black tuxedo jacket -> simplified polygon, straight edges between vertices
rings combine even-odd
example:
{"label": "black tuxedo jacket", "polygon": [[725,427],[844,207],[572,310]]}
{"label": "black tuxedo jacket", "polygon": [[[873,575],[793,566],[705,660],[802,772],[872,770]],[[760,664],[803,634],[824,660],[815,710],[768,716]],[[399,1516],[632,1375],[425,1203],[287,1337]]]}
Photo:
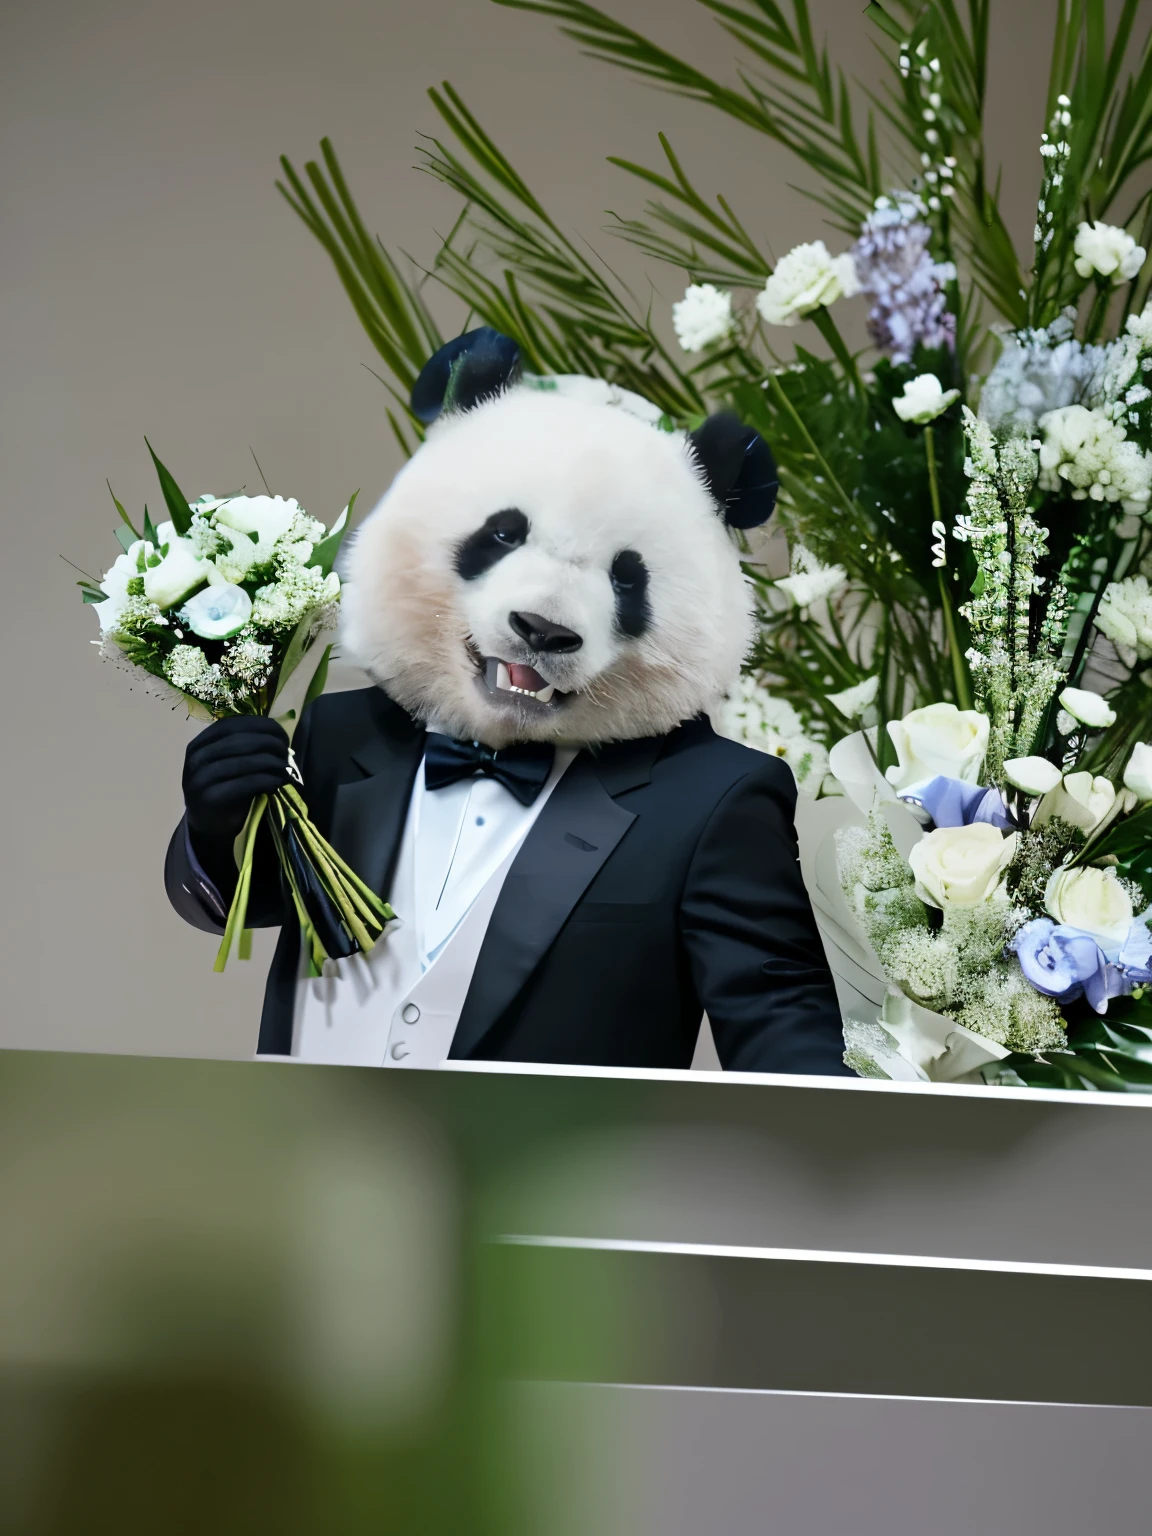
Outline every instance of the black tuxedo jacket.
{"label": "black tuxedo jacket", "polygon": [[[676,1069],[690,1067],[703,1011],[707,1011],[721,1062],[727,1069],[846,1075],[837,998],[799,870],[793,819],[795,788],[787,766],[771,757],[717,736],[701,718],[664,737],[624,742],[578,754],[531,827],[500,892],[453,1041],[452,1058]],[[371,688],[322,696],[303,717],[294,743],[313,820],[367,883],[387,894],[424,741],[424,730],[382,692]],[[282,1056],[290,1053],[300,934],[282,894],[273,853],[265,847],[251,896],[249,925],[282,927],[266,990],[258,1051]],[[165,872],[168,895],[179,914],[199,928],[219,933],[232,892],[205,881],[181,823],[170,844]]]}

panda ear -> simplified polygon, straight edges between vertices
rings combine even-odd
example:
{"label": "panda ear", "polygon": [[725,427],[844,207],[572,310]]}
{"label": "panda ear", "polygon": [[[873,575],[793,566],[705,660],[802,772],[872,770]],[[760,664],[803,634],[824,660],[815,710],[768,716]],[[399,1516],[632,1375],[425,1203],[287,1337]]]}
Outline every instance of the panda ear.
{"label": "panda ear", "polygon": [[763,525],[773,513],[778,493],[778,473],[772,453],[758,433],[743,424],[734,413],[722,412],[710,416],[688,438],[705,483],[718,504],[727,526],[745,529]]}
{"label": "panda ear", "polygon": [[414,415],[424,424],[432,423],[443,411],[465,411],[500,393],[519,378],[521,366],[518,344],[491,328],[483,327],[464,334],[445,344],[426,363],[412,388],[411,407]]}

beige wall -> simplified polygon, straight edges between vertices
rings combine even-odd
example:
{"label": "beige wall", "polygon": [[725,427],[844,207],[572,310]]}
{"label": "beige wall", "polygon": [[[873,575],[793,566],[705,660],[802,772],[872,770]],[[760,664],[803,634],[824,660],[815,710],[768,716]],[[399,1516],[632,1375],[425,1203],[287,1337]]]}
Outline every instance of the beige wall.
{"label": "beige wall", "polygon": [[[785,185],[803,174],[768,142],[584,60],[546,22],[474,0],[329,0],[323,6],[296,0],[56,0],[8,0],[0,11],[0,72],[3,497],[3,1004],[0,1045],[236,1056],[252,1052],[268,945],[214,977],[212,941],[184,927],[165,905],[161,882],[162,849],[180,812],[179,772],[190,725],[137,692],[87,646],[96,629],[59,554],[95,572],[112,562],[114,515],[103,484],[106,475],[130,510],[157,496],[142,439],[146,432],[190,494],[255,482],[251,444],[275,488],[327,519],[357,485],[369,505],[397,467],[378,384],[359,364],[375,361],[323,256],[272,188],[280,152],[302,162],[325,132],[333,137],[366,213],[388,242],[426,258],[455,211],[439,186],[411,170],[416,133],[436,128],[424,87],[450,78],[542,196],[573,227],[594,236],[609,205],[626,214],[639,204],[635,187],[603,161],[612,151],[651,162],[657,129],[666,129],[703,185],[724,192],[777,253],[818,232],[816,210]],[[1017,229],[1029,230],[1046,49],[1055,0],[1002,0],[994,74],[993,137],[1003,146]],[[616,0],[611,9],[724,72],[732,48],[691,0]],[[815,20],[845,62],[873,68],[861,0],[811,0]],[[634,277],[640,266],[604,235],[597,244]]]}

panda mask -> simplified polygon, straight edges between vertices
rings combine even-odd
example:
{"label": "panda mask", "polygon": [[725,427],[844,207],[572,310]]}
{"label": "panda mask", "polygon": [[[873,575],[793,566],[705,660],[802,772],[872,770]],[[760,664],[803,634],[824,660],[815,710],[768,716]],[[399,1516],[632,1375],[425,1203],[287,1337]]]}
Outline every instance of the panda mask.
{"label": "panda mask", "polygon": [[754,634],[750,597],[730,528],[756,526],[770,516],[776,492],[776,471],[763,440],[729,415],[711,417],[691,436],[661,430],[626,409],[608,409],[591,380],[583,390],[545,389],[521,382],[516,345],[488,329],[457,338],[430,360],[413,391],[413,410],[431,424],[426,439],[358,531],[349,553],[345,585],[345,643],[359,664],[391,698],[438,731],[498,748],[529,740],[594,744],[663,734],[713,706],[734,682]]}

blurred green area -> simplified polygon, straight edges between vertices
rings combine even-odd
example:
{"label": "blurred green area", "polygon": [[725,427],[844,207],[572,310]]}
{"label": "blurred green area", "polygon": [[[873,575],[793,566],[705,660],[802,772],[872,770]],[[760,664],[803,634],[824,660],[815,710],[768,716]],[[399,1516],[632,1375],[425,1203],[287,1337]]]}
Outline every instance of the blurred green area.
{"label": "blurred green area", "polygon": [[385,1532],[513,1535],[521,1529],[515,1468],[492,1387],[477,1374],[479,1321],[469,1293],[469,1183],[433,1121],[389,1088],[385,1073],[4,1053],[0,1057],[0,1526],[6,1536],[298,1533],[344,1536]]}

